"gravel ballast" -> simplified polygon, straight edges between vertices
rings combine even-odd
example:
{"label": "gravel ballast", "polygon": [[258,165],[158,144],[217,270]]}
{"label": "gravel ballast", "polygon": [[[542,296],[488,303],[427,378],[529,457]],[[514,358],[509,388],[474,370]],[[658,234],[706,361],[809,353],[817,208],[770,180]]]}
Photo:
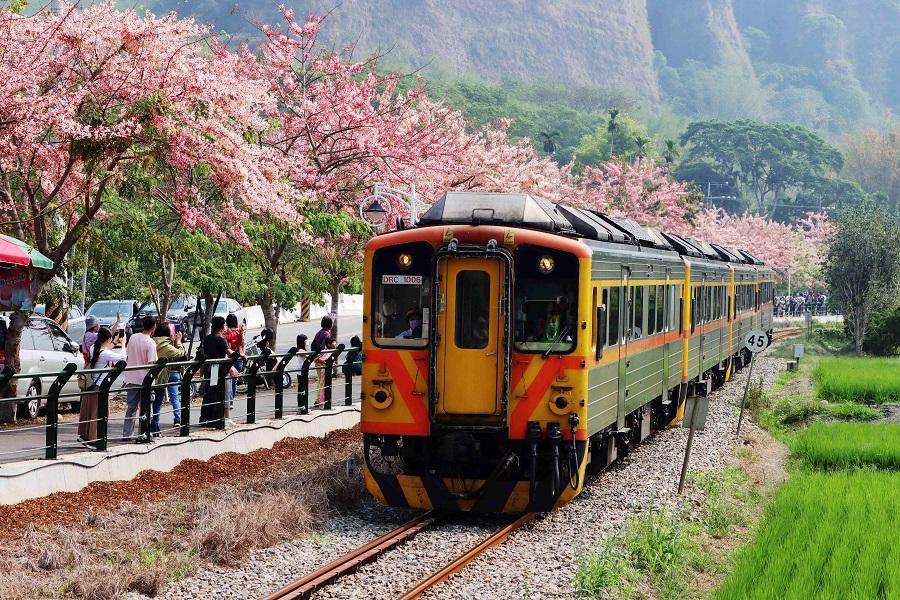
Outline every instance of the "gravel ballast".
{"label": "gravel ballast", "polygon": [[[690,500],[677,496],[677,484],[688,433],[686,428],[676,427],[659,432],[601,474],[589,479],[582,494],[574,501],[513,533],[503,544],[485,552],[460,573],[426,593],[427,598],[570,598],[575,596],[572,581],[578,558],[604,537],[621,532],[628,516],[647,510],[682,505]],[[165,587],[162,598],[261,598],[409,519],[415,513],[367,504],[359,510],[333,518],[315,535],[254,553],[244,565],[236,569],[214,568]],[[424,531],[406,543],[312,596],[317,599],[392,599],[507,522],[509,518],[464,515],[450,523]],[[706,429],[695,433],[690,466],[691,470],[718,471],[733,461],[739,405],[748,369],[742,370],[731,382],[711,395]],[[757,356],[752,379],[767,388],[784,368],[784,360]],[[757,430],[746,415],[742,434]]]}

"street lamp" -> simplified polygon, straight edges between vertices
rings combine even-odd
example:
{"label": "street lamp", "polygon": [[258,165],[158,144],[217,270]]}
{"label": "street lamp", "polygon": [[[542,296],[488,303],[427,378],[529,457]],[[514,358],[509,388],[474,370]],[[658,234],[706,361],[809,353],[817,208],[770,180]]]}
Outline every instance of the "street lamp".
{"label": "street lamp", "polygon": [[361,210],[363,217],[367,222],[372,223],[380,222],[385,218],[389,211],[381,204],[378,197],[375,197],[369,205]]}
{"label": "street lamp", "polygon": [[379,227],[386,225],[390,214],[406,212],[409,218],[409,226],[415,226],[418,220],[418,213],[420,209],[429,209],[430,205],[419,201],[414,183],[408,191],[390,187],[379,182],[374,184],[373,194],[363,199],[360,204],[360,213],[362,218],[372,226]]}

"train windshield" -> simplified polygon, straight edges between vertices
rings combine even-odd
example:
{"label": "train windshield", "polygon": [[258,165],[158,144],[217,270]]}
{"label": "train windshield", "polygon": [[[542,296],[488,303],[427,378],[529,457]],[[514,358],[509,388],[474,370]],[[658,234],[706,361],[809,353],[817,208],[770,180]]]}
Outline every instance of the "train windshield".
{"label": "train windshield", "polygon": [[569,254],[538,247],[521,246],[516,255],[515,305],[515,344],[518,351],[568,353],[575,348],[577,333],[578,263],[577,258]]}
{"label": "train windshield", "polygon": [[428,344],[432,283],[430,274],[431,266],[431,247],[426,244],[410,244],[378,250],[373,259],[373,299],[372,308],[373,338],[376,345],[392,347],[424,347]]}

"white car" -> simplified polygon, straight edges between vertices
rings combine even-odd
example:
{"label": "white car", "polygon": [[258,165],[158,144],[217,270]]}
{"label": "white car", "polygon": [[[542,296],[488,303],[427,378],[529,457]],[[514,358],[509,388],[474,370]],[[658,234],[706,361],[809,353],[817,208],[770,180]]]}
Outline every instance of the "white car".
{"label": "white car", "polygon": [[[20,374],[31,373],[36,375],[32,378],[19,378],[17,392],[18,397],[30,398],[46,394],[55,379],[55,375],[37,376],[42,373],[57,373],[62,371],[68,363],[75,363],[79,368],[83,367],[83,360],[78,343],[74,342],[54,321],[43,317],[31,316],[22,332],[20,351]],[[46,403],[46,399],[31,399],[20,402],[18,406],[18,418],[36,418]],[[77,377],[73,375],[62,390],[62,394],[79,392]],[[81,404],[77,399],[62,399],[60,403],[67,402],[75,408]],[[0,331],[5,337],[6,327],[1,327]],[[0,348],[4,341],[0,338]]]}

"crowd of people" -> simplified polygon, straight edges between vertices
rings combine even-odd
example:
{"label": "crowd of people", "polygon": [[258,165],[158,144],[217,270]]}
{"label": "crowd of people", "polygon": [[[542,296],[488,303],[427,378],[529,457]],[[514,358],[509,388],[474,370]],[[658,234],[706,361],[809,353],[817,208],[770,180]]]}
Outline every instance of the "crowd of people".
{"label": "crowd of people", "polygon": [[[135,439],[135,421],[140,409],[141,395],[152,365],[164,357],[169,364],[188,360],[188,354],[180,327],[153,316],[144,316],[140,321],[141,330],[126,339],[118,317],[111,327],[101,327],[97,318],[89,315],[85,321],[86,331],[81,344],[85,370],[97,371],[85,373],[81,386],[83,390],[77,440],[92,449],[97,441],[97,405],[99,388],[109,369],[122,360],[128,365],[148,365],[139,369],[128,369],[121,375],[127,402],[121,439],[128,442]],[[224,359],[237,353],[238,357],[228,371],[225,379],[224,402],[218,394],[219,367],[216,363],[205,365],[203,372],[205,382],[199,424],[208,428],[223,420],[226,427],[235,425],[230,413],[248,357],[247,352],[257,355],[275,352],[275,334],[265,327],[249,346],[245,342],[246,326],[238,323],[236,315],[230,313],[227,317],[215,316],[210,320],[210,332],[200,344],[206,360]],[[170,404],[174,431],[181,427],[181,367],[173,366],[160,368],[152,382],[150,436],[161,437],[160,418],[167,398]],[[322,408],[325,404],[325,362],[329,351],[338,345],[332,333],[334,322],[332,315],[321,319],[321,328],[312,340],[311,350],[322,353],[315,360],[318,389],[316,406]],[[267,356],[259,375],[259,382],[268,387],[272,386],[277,359]],[[359,350],[350,351],[343,366],[344,376],[361,373]],[[299,350],[306,351],[307,335],[299,335]],[[362,341],[355,335],[350,342],[350,348],[359,348]]]}
{"label": "crowd of people", "polygon": [[805,293],[799,292],[792,295],[778,296],[775,297],[774,313],[776,317],[802,317],[808,312],[814,315],[823,315],[828,314],[828,298],[826,294],[810,290]]}

